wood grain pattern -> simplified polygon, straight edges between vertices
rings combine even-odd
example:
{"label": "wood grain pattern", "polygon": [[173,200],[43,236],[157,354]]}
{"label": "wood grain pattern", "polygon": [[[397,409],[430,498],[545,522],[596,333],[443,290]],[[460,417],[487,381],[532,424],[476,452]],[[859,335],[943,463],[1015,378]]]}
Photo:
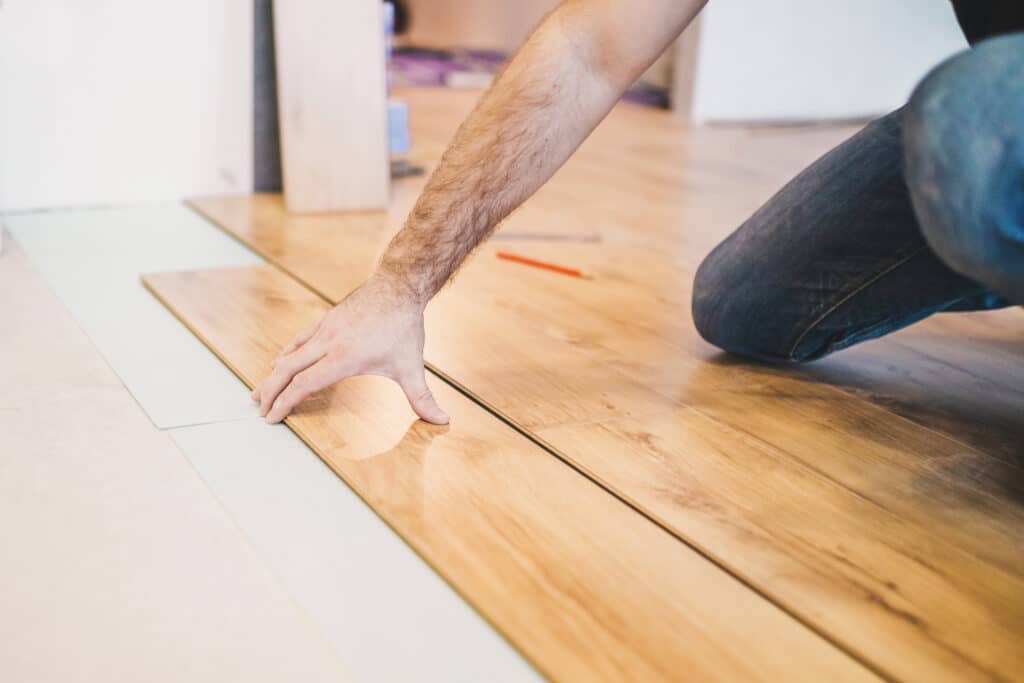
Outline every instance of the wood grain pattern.
{"label": "wood grain pattern", "polygon": [[274,28],[283,182],[288,210],[295,212],[313,212],[383,208],[387,204],[390,178],[387,133],[384,27],[380,3],[363,0],[294,0],[274,3]]}
{"label": "wood grain pattern", "polygon": [[[681,674],[694,680],[862,680],[874,677],[863,667],[668,534],[435,378],[428,381],[453,418],[451,427],[436,427],[413,419],[398,388],[383,378],[361,377],[323,391],[288,418],[287,423],[399,533],[546,674],[558,680],[678,680]],[[312,324],[327,309],[326,303],[270,265],[246,268],[148,275],[145,284],[249,385],[258,380],[297,326]]]}
{"label": "wood grain pattern", "polygon": [[[895,336],[845,352],[806,369],[767,368],[724,358],[697,337],[688,314],[692,274],[703,255],[790,174],[846,134],[828,129],[794,130],[684,129],[664,113],[620,105],[554,180],[505,224],[509,230],[602,231],[603,244],[522,244],[521,253],[582,268],[597,275],[590,283],[497,261],[486,245],[428,309],[426,358],[434,370],[508,418],[610,489],[889,676],[906,680],[1011,680],[1024,675],[1024,489],[1020,429],[1024,406],[1024,370],[1020,311],[938,317]],[[389,213],[291,219],[273,196],[193,201],[201,212],[330,299],[338,300],[362,280],[420,188],[417,180],[398,187]],[[410,92],[423,161],[435,159],[451,126],[467,105],[463,94]]]}

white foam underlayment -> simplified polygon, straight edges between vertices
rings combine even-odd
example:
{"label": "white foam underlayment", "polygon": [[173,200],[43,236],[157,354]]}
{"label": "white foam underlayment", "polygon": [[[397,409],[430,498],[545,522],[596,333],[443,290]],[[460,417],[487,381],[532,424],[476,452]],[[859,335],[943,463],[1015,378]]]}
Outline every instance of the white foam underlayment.
{"label": "white foam underlayment", "polygon": [[534,681],[542,679],[507,643],[435,573],[352,491],[289,430],[248,419],[173,430],[172,435],[259,553],[268,559],[271,569],[288,588],[297,604],[323,629],[349,671],[362,681]]}
{"label": "white foam underlayment", "polygon": [[249,416],[255,413],[242,383],[223,367],[219,360],[140,284],[140,273],[257,264],[261,259],[181,204],[157,204],[127,208],[45,212],[5,216],[8,230],[157,427],[166,428]]}
{"label": "white foam underlayment", "polygon": [[267,426],[256,415],[244,385],[139,283],[140,273],[261,263],[261,259],[180,204],[161,204],[112,209],[69,210],[4,216],[3,223],[155,425],[169,434],[262,559],[329,642],[357,681],[537,681],[541,677],[504,639],[471,608],[285,426]]}

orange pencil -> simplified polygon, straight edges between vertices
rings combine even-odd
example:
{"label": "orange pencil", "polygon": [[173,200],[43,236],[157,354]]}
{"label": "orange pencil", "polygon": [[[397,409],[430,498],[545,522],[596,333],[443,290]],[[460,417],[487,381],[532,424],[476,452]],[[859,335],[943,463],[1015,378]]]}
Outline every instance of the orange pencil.
{"label": "orange pencil", "polygon": [[590,279],[589,275],[578,269],[542,261],[509,252],[499,251],[496,254],[498,258],[512,261],[535,267],[544,269],[579,278]]}

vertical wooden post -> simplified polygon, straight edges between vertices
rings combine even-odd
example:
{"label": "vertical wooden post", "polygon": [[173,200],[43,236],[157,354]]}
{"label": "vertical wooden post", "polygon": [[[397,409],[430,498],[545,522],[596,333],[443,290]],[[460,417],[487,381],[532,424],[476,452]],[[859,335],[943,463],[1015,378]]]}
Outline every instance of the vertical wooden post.
{"label": "vertical wooden post", "polygon": [[382,6],[380,0],[278,0],[273,4],[284,193],[289,212],[318,212],[385,208],[388,200],[390,178],[387,135],[386,84]]}
{"label": "vertical wooden post", "polygon": [[700,31],[701,16],[697,16],[675,42],[674,47],[672,84],[670,90],[670,105],[674,115],[681,121],[693,122],[693,110]]}

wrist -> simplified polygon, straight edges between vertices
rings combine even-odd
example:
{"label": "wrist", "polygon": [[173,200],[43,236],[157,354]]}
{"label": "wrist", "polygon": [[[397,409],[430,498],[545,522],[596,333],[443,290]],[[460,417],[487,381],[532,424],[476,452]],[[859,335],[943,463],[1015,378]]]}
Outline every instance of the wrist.
{"label": "wrist", "polygon": [[404,269],[396,268],[386,261],[382,261],[367,281],[367,285],[381,294],[398,307],[416,309],[422,313],[431,296],[424,293],[409,276]]}

